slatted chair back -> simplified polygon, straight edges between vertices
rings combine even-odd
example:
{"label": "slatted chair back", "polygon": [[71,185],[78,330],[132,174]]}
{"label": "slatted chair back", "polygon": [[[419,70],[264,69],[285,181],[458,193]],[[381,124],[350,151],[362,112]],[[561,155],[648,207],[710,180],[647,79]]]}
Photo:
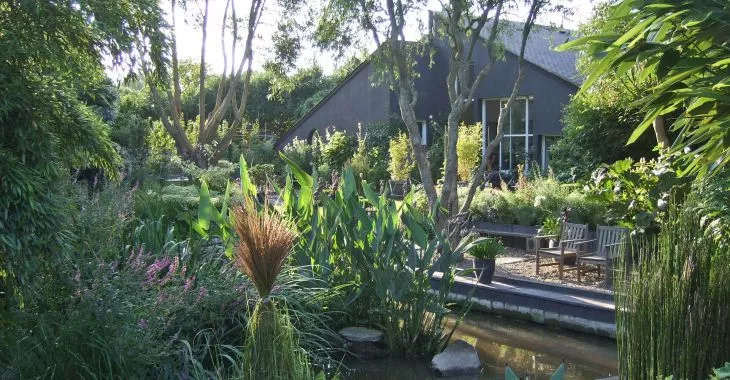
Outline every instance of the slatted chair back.
{"label": "slatted chair back", "polygon": [[582,224],[567,223],[563,223],[561,232],[560,241],[565,243],[565,249],[571,249],[576,250],[583,247],[575,244],[578,243],[574,240],[585,240],[587,237],[588,225]]}
{"label": "slatted chair back", "polygon": [[597,226],[597,244],[596,251],[597,255],[601,256],[608,259],[614,258],[619,255],[623,247],[628,241],[629,232],[628,229],[622,227],[608,226]]}

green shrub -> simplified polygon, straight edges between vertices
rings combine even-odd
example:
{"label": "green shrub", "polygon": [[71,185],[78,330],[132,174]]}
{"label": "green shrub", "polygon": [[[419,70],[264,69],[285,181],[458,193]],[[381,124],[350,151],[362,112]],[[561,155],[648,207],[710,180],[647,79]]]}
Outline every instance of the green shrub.
{"label": "green shrub", "polygon": [[582,224],[588,224],[592,227],[599,225],[611,224],[606,217],[607,209],[607,205],[603,202],[581,192],[575,191],[569,194],[565,200],[565,207],[567,207],[569,211],[569,221]]}
{"label": "green shrub", "polygon": [[472,249],[468,252],[477,259],[483,260],[494,259],[498,256],[504,253],[505,248],[500,239],[498,238],[486,238],[480,243],[472,247]]}
{"label": "green shrub", "polygon": [[622,160],[595,170],[590,181],[586,183],[587,193],[592,200],[607,205],[606,219],[608,223],[624,226],[637,233],[647,233],[652,234],[658,232],[661,219],[665,217],[670,196],[675,196],[681,199],[688,189],[691,178],[679,177],[675,155],[667,156],[662,155],[658,159],[647,161],[642,159],[636,162],[630,159]]}
{"label": "green shrub", "polygon": [[695,195],[695,201],[687,204],[687,207],[693,212],[707,217],[703,220],[703,226],[706,235],[713,237],[718,242],[727,246],[730,242],[730,204],[727,199],[730,199],[730,170],[725,170],[712,176],[696,182],[692,183],[691,193]]}
{"label": "green shrub", "polygon": [[517,206],[515,213],[516,215],[516,220],[517,224],[525,226],[532,226],[536,224],[537,218],[537,210],[534,206],[527,204]]}
{"label": "green shrub", "polygon": [[306,141],[295,138],[291,143],[286,145],[283,150],[287,157],[299,167],[308,173],[312,173],[314,168],[318,167],[318,164],[315,153],[318,144],[314,142],[310,144]]}
{"label": "green shrub", "polygon": [[388,168],[392,179],[398,181],[404,181],[408,179],[412,170],[415,166],[412,156],[409,137],[406,133],[401,132],[398,136],[390,141],[389,151],[390,159],[389,167]]}
{"label": "green shrub", "polygon": [[473,173],[479,165],[481,158],[482,136],[482,127],[480,123],[469,125],[462,123],[458,129],[457,154],[458,170],[458,178],[462,181],[470,181]]}
{"label": "green shrub", "polygon": [[261,188],[266,188],[269,182],[277,183],[277,179],[276,170],[275,166],[271,164],[259,164],[249,167],[249,173],[254,184]]}
{"label": "green shrub", "polygon": [[176,158],[172,161],[179,165],[184,173],[195,180],[196,184],[199,186],[203,181],[207,183],[208,187],[212,190],[217,191],[224,191],[232,175],[238,171],[238,165],[221,159],[217,164],[206,168],[201,168],[192,163]]}
{"label": "green shrub", "polygon": [[492,189],[485,189],[476,193],[470,209],[473,218],[495,223],[529,225],[541,225],[546,220],[558,218],[567,209],[570,215],[569,221],[577,223],[588,224],[594,227],[598,224],[606,224],[607,202],[584,193],[578,190],[575,185],[562,184],[550,173],[543,175],[534,172],[532,178],[520,180],[515,191]]}
{"label": "green shrub", "polygon": [[371,184],[375,188],[379,190],[381,185],[386,183],[390,177],[387,166],[388,164],[388,157],[383,153],[387,151],[378,146],[373,146],[368,149],[367,138],[367,134],[364,138],[360,132],[358,135],[358,147],[352,159],[352,168],[359,177]]}
{"label": "green shrub", "polygon": [[364,134],[364,138],[367,151],[374,148],[378,149],[382,152],[387,152],[391,138],[398,136],[399,132],[405,129],[402,124],[392,122],[390,123],[377,123],[369,124],[365,127]]}
{"label": "green shrub", "polygon": [[322,163],[327,164],[331,169],[339,171],[353,156],[356,148],[356,138],[348,135],[341,131],[334,131],[331,133],[327,132],[326,141],[322,146],[321,152],[322,158]]}

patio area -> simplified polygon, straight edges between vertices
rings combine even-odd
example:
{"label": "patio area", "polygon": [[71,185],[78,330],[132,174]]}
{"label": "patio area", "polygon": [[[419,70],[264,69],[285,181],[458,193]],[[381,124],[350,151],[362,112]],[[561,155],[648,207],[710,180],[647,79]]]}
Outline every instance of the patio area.
{"label": "patio area", "polygon": [[[495,273],[497,276],[518,278],[539,281],[607,293],[612,293],[612,288],[605,285],[605,276],[599,279],[596,272],[587,273],[582,275],[581,283],[578,283],[576,271],[566,271],[562,281],[558,276],[558,266],[541,267],[539,276],[535,272],[535,253],[516,248],[506,248],[504,254],[496,258],[496,268]],[[460,264],[460,268],[473,268],[473,257],[467,254],[464,260]],[[541,262],[546,262],[547,258],[541,256]]]}

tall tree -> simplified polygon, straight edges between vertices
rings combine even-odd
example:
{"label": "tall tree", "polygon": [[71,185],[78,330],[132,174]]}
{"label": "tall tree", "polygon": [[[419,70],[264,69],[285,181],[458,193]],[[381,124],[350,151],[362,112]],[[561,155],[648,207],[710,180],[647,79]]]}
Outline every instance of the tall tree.
{"label": "tall tree", "polygon": [[[206,53],[208,38],[209,0],[202,0],[202,12],[200,25],[202,42],[199,63],[198,121],[197,140],[192,142],[185,133],[181,104],[180,65],[178,57],[176,35],[178,0],[171,0],[171,26],[169,38],[170,63],[161,67],[154,67],[146,62],[143,65],[143,72],[150,86],[152,98],[158,110],[161,121],[166,131],[172,136],[178,153],[185,159],[189,160],[202,167],[217,162],[226,151],[237,132],[241,130],[250,92],[250,82],[253,71],[254,43],[259,25],[266,8],[266,0],[251,0],[244,18],[237,14],[236,0],[226,0],[220,35],[224,66],[216,93],[215,104],[208,113],[206,106],[206,82],[207,78]],[[143,57],[160,50],[159,41],[141,45]],[[230,114],[233,120],[226,131],[220,130],[224,120]],[[243,52],[239,56],[236,51],[243,39]],[[243,36],[239,34],[242,28],[244,32]],[[239,93],[238,86],[242,88]]]}
{"label": "tall tree", "polygon": [[[609,20],[595,33],[563,45],[562,49],[580,49],[597,58],[580,92],[585,91],[607,74],[623,75],[637,69],[641,78],[653,78],[655,85],[648,90],[648,95],[634,102],[645,112],[643,121],[637,126],[627,143],[633,143],[652,126],[658,144],[680,154],[685,174],[703,175],[718,171],[730,162],[730,151],[728,147],[730,136],[730,91],[727,83],[730,76],[730,52],[727,47],[730,40],[730,5],[727,1],[624,0],[611,7]],[[675,141],[669,141],[664,124],[670,124],[670,130],[676,133]],[[627,23],[634,26],[629,29],[621,27]]]}
{"label": "tall tree", "polygon": [[[502,136],[509,108],[516,98],[523,75],[522,65],[526,41],[538,15],[549,5],[549,0],[489,0],[485,1],[453,0],[443,1],[441,11],[436,13],[436,35],[429,35],[422,43],[442,43],[448,46],[449,67],[447,79],[450,110],[447,118],[444,172],[444,182],[439,195],[430,171],[428,158],[424,147],[421,143],[420,129],[414,111],[418,96],[414,83],[416,75],[414,69],[416,56],[424,52],[421,44],[408,43],[405,38],[406,23],[424,6],[423,2],[403,0],[385,0],[384,4],[362,0],[330,0],[318,25],[318,34],[327,46],[342,46],[350,41],[339,36],[350,36],[354,28],[370,35],[376,47],[374,57],[386,82],[397,95],[402,119],[407,127],[413,152],[430,207],[439,203],[448,211],[438,216],[443,227],[450,221],[456,226],[469,206],[477,187],[482,183],[488,155],[496,149]],[[499,118],[496,138],[487,146],[481,164],[471,179],[468,196],[460,209],[457,194],[457,155],[458,125],[478,86],[491,70],[495,61],[500,58],[500,43],[499,34],[504,31],[503,16],[516,8],[521,2],[529,8],[521,32],[521,46],[518,58],[518,74],[508,101],[504,105]],[[480,44],[489,52],[487,62],[476,62],[473,55]]]}

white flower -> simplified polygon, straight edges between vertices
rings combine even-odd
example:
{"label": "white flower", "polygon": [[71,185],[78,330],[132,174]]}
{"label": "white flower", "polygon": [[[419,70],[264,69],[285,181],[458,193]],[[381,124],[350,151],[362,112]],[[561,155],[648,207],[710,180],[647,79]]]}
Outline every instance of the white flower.
{"label": "white flower", "polygon": [[547,198],[544,196],[536,196],[534,202],[534,206],[535,208],[539,208],[541,204],[541,202],[545,200]]}

